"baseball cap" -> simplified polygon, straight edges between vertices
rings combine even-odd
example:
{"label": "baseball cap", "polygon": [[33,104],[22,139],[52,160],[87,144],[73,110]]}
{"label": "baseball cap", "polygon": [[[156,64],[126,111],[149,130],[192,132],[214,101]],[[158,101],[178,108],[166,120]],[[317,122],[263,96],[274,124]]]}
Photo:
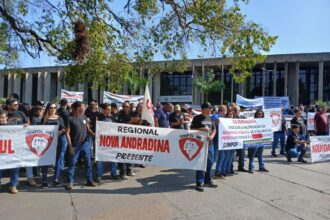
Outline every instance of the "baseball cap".
{"label": "baseball cap", "polygon": [[206,102],[201,105],[201,109],[206,109],[207,108],[211,109],[212,107],[212,105],[210,103]]}
{"label": "baseball cap", "polygon": [[180,105],[176,104],[178,105],[175,105],[174,109],[177,110],[181,111],[181,109]]}

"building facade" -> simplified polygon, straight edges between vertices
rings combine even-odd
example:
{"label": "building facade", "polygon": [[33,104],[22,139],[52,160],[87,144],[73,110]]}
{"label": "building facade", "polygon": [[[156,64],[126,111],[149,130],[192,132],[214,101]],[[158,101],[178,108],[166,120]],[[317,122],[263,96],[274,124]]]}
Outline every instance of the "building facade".
{"label": "building facade", "polygon": [[[205,75],[212,70],[215,74],[217,79],[222,80],[226,87],[222,90],[209,94],[208,100],[215,104],[234,102],[237,93],[250,99],[256,96],[289,96],[291,104],[297,105],[300,104],[308,105],[313,103],[317,100],[330,101],[330,53],[308,53],[304,54],[268,55],[264,63],[257,64],[253,70],[250,77],[243,83],[239,84],[235,83],[229,73],[230,63],[228,59],[215,58],[211,59],[197,59],[189,60],[189,65],[184,73],[170,72],[164,72],[154,75],[149,86],[149,90],[154,103],[158,101],[165,102],[199,104],[201,103],[203,94],[193,85],[194,78]],[[102,91],[92,91],[90,88],[91,83],[78,84],[73,87],[67,87],[64,82],[64,76],[65,74],[63,65],[50,67],[27,68],[23,69],[23,74],[10,74],[6,71],[0,69],[0,97],[6,97],[12,93],[16,93],[20,96],[21,102],[33,104],[38,100],[42,100],[48,102],[56,98],[60,98],[61,89],[72,91],[83,91],[85,102],[93,98],[102,101],[103,96]],[[129,94],[129,88],[124,83],[121,94]],[[148,72],[147,68],[140,71],[142,77]],[[139,94],[143,94],[145,88],[140,88]],[[164,63],[169,61],[163,61],[158,63]]]}

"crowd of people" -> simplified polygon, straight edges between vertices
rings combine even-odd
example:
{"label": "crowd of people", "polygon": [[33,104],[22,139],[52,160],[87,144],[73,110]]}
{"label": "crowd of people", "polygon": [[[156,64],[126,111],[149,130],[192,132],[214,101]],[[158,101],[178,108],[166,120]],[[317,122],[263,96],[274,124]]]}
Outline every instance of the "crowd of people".
{"label": "crowd of people", "polygon": [[[52,186],[61,186],[60,176],[64,171],[67,175],[66,190],[72,190],[75,179],[75,170],[77,162],[84,162],[86,171],[86,186],[96,187],[97,183],[101,183],[105,165],[110,167],[112,180],[126,180],[130,177],[136,175],[134,171],[135,164],[96,161],[96,174],[92,175],[95,147],[95,137],[96,121],[103,121],[146,126],[151,124],[141,118],[143,103],[136,104],[125,101],[121,106],[105,103],[99,104],[97,100],[90,101],[87,106],[78,100],[69,107],[67,99],[62,99],[59,106],[55,103],[49,103],[45,106],[43,102],[39,102],[32,108],[19,102],[19,97],[13,93],[6,101],[5,105],[0,106],[0,126],[11,125],[58,125],[58,142],[55,165],[53,169]],[[208,133],[207,140],[209,142],[206,171],[196,171],[196,190],[202,192],[206,186],[214,189],[217,185],[214,179],[225,179],[240,172],[254,173],[254,158],[258,157],[259,172],[269,172],[265,165],[263,157],[264,147],[251,148],[247,149],[249,163],[246,170],[244,162],[246,155],[246,149],[232,150],[219,150],[218,135],[218,124],[221,123],[221,118],[244,118],[239,112],[245,111],[235,104],[214,106],[207,102],[202,104],[198,115],[189,105],[174,105],[170,103],[163,104],[157,103],[154,113],[155,127],[179,129],[188,129],[204,131]],[[298,162],[305,163],[304,157],[309,143],[309,135],[329,135],[329,119],[326,106],[310,109],[316,112],[315,119],[315,132],[307,132],[303,106],[291,108],[287,113],[294,115],[291,121],[291,131],[289,131],[285,117],[282,117],[281,131],[274,132],[273,146],[271,152],[272,156],[277,157],[276,149],[280,144],[280,154],[286,157],[288,162],[292,162],[292,158],[298,157]],[[18,192],[17,186],[19,181],[20,168],[10,169],[9,192],[13,194]],[[27,184],[33,187],[37,185],[33,176],[38,174],[38,168],[26,167]],[[41,171],[42,181],[41,186],[44,188],[48,187],[48,175],[51,168],[47,166],[39,167]],[[264,112],[258,109],[254,114],[254,118],[264,118]],[[237,172],[234,168],[234,161],[238,162]],[[0,179],[4,171],[0,170]],[[213,173],[212,168],[215,162],[215,169]]]}

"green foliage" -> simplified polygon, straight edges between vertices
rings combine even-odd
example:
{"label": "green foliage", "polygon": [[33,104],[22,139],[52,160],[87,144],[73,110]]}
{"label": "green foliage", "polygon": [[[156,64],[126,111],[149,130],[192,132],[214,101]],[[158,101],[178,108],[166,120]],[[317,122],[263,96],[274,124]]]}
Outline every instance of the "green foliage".
{"label": "green foliage", "polygon": [[135,95],[138,91],[140,87],[143,87],[144,89],[145,85],[149,82],[149,79],[148,78],[140,77],[140,73],[138,71],[134,70],[132,70],[128,75],[125,80],[125,81],[127,84],[130,91],[130,94]]}
{"label": "green foliage", "polygon": [[225,84],[221,81],[219,80],[215,80],[215,75],[213,71],[209,71],[211,72],[206,73],[204,77],[199,77],[195,78],[193,82],[196,87],[204,94],[203,101],[201,102],[208,101],[207,99],[210,92],[214,92],[218,91],[220,93],[221,90],[225,88]]}
{"label": "green foliage", "polygon": [[[261,56],[262,52],[267,52],[275,43],[276,37],[268,35],[259,24],[246,21],[246,17],[240,12],[240,4],[246,4],[249,0],[185,0],[181,1],[163,0],[128,0],[124,1],[114,0],[109,1],[105,0],[92,1],[80,0],[61,1],[19,0],[5,0],[0,2],[0,64],[7,66],[18,58],[17,54],[22,51],[33,57],[38,57],[42,51],[57,58],[60,64],[68,65],[65,70],[68,74],[66,78],[68,85],[85,82],[91,82],[94,88],[102,87],[114,91],[118,91],[133,69],[139,69],[140,65],[145,64],[151,68],[149,78],[158,71],[177,72],[176,66],[181,72],[186,66],[186,55],[191,47],[201,47],[205,56],[231,57],[232,67],[230,71],[235,81],[242,82],[250,75],[251,70],[257,62],[263,61],[265,57]],[[89,36],[90,51],[83,60],[77,62],[72,55],[76,47],[74,31],[74,23],[80,19],[86,26]],[[183,63],[174,62],[158,63],[154,65],[150,64],[156,54],[161,54],[167,61],[183,57]],[[112,5],[123,5],[119,9]]]}

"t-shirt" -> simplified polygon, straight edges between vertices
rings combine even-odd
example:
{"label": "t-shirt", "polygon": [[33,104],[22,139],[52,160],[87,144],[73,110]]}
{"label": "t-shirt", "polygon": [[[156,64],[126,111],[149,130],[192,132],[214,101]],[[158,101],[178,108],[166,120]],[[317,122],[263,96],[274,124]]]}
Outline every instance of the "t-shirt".
{"label": "t-shirt", "polygon": [[130,111],[128,114],[123,110],[122,110],[118,113],[117,118],[117,122],[120,123],[127,123],[131,120],[132,116]]}
{"label": "t-shirt", "polygon": [[299,135],[297,135],[293,133],[292,133],[289,135],[288,136],[286,144],[286,151],[290,151],[289,150],[294,148],[298,145],[295,142],[298,140],[303,140],[302,136],[298,134]]}
{"label": "t-shirt", "polygon": [[296,118],[298,117],[294,117],[291,121],[291,125],[294,124],[301,126],[300,127],[300,133],[298,134],[306,136],[307,132],[306,134],[306,127],[304,119],[302,117]]}
{"label": "t-shirt", "polygon": [[[58,119],[48,119],[46,123],[44,124],[47,125],[57,125],[60,131],[61,130],[65,128],[65,124],[62,118],[60,117],[56,118]],[[43,124],[43,121],[41,121],[41,124]]]}
{"label": "t-shirt", "polygon": [[42,120],[42,118],[36,117],[32,117],[31,124],[32,125],[40,125]]}
{"label": "t-shirt", "polygon": [[[169,117],[169,121],[170,123],[177,122],[181,120],[184,120],[184,116],[183,113],[179,113],[179,115],[176,114],[176,112],[174,112],[170,114]],[[184,125],[182,124],[175,126],[171,126],[172,128],[179,129],[184,129]]]}
{"label": "t-shirt", "polygon": [[71,141],[73,146],[79,144],[83,143],[86,140],[87,136],[87,118],[83,115],[79,115],[81,116],[70,116],[68,119],[68,128],[70,128],[70,133]]}
{"label": "t-shirt", "polygon": [[[191,125],[191,129],[203,128],[205,127],[209,128],[209,135],[212,134],[212,133],[215,128],[215,126],[211,119],[211,117],[209,116],[206,117],[201,114],[196,116],[195,116],[193,120]],[[210,141],[209,144],[212,144]]]}
{"label": "t-shirt", "polygon": [[98,122],[99,121],[114,122],[116,119],[113,115],[107,116],[106,116],[103,114],[99,114],[98,118]]}
{"label": "t-shirt", "polygon": [[[216,145],[218,145],[218,137],[219,135],[218,126],[215,126],[217,131],[216,130],[216,134],[213,140],[213,143]],[[215,125],[216,120],[217,122],[221,116],[217,113],[216,113],[212,115],[211,118],[212,121]]]}
{"label": "t-shirt", "polygon": [[169,115],[170,113],[166,111],[162,108],[159,109],[155,112],[155,116],[158,120],[158,125],[159,127],[168,128],[170,127],[169,120]]}
{"label": "t-shirt", "polygon": [[29,122],[28,121],[28,120],[26,116],[23,112],[19,111],[14,111],[16,112],[8,113],[8,124],[15,125],[21,125]]}
{"label": "t-shirt", "polygon": [[320,112],[316,113],[314,118],[315,124],[317,131],[318,132],[327,132],[328,120],[327,114],[323,112]]}
{"label": "t-shirt", "polygon": [[62,107],[61,106],[58,110],[57,108],[57,114],[62,118],[64,122],[66,127],[68,126],[68,119],[70,116],[71,115],[70,112]]}

